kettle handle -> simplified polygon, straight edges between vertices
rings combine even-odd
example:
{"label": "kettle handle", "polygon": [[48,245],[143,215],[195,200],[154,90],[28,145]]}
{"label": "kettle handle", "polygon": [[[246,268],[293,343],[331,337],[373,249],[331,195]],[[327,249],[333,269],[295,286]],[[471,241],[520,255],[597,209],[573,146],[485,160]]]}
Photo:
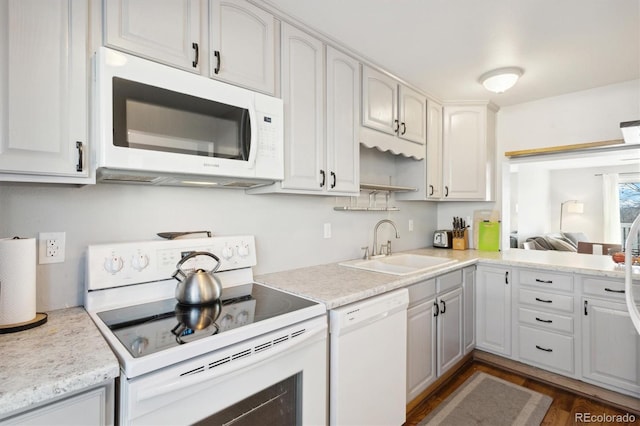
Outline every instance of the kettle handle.
{"label": "kettle handle", "polygon": [[185,275],[181,268],[183,263],[190,259],[191,259],[197,256],[208,256],[213,258],[217,262],[215,266],[209,273],[213,273],[217,271],[221,265],[220,260],[217,256],[209,252],[203,251],[195,251],[184,257],[180,260],[176,266],[177,270],[173,277],[179,273],[184,277]]}

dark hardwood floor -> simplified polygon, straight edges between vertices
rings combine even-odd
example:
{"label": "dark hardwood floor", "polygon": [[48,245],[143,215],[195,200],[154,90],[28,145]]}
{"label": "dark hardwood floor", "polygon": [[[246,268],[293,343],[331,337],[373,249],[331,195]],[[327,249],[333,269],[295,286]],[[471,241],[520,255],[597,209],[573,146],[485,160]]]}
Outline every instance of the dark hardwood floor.
{"label": "dark hardwood floor", "polygon": [[474,360],[464,367],[446,383],[438,389],[429,397],[418,404],[407,415],[405,426],[415,426],[470,377],[475,371],[481,371],[552,397],[553,401],[546,415],[543,420],[542,425],[577,425],[581,424],[598,425],[612,424],[619,425],[640,425],[640,416],[636,414],[634,423],[619,423],[584,423],[576,420],[576,413],[589,413],[593,416],[602,415],[623,415],[627,413],[616,408],[575,394],[553,386],[510,372]]}

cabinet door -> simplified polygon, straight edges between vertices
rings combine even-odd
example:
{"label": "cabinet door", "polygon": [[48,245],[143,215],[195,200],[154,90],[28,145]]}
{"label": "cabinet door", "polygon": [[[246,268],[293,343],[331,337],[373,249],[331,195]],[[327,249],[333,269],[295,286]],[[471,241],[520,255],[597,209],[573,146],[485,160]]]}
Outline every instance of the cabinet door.
{"label": "cabinet door", "polygon": [[486,180],[487,161],[486,138],[486,107],[480,106],[445,106],[443,112],[444,116],[443,151],[443,173],[444,197],[451,199],[470,199],[485,200],[487,192]]}
{"label": "cabinet door", "polygon": [[426,144],[427,128],[426,124],[427,116],[426,110],[427,106],[427,102],[426,97],[400,84],[399,89],[399,119],[400,125],[398,135],[400,138],[414,142],[422,145]]}
{"label": "cabinet door", "polygon": [[86,148],[88,132],[87,61],[88,1],[64,0],[39,1],[35,0],[10,0],[0,2],[0,144],[0,171],[11,173],[56,176],[88,177]]}
{"label": "cabinet door", "polygon": [[437,337],[438,345],[437,373],[439,377],[449,369],[463,357],[463,315],[462,288],[458,288],[443,295],[438,297],[437,301],[439,308],[439,314],[437,318]]}
{"label": "cabinet door", "polygon": [[463,346],[465,355],[475,348],[475,291],[475,276],[476,272],[474,267],[470,267],[463,270],[463,301],[464,305],[463,318],[464,322],[463,333]]}
{"label": "cabinet door", "polygon": [[407,403],[418,397],[420,393],[426,389],[436,379],[436,333],[435,298],[409,309],[407,313],[407,330],[408,334],[407,343]]}
{"label": "cabinet door", "polygon": [[43,406],[4,421],[0,421],[0,426],[17,425],[112,425],[114,416],[113,397],[113,383],[110,384]]}
{"label": "cabinet door", "polygon": [[352,58],[330,47],[327,47],[326,102],[326,155],[327,191],[359,193],[359,145],[358,135],[360,88],[360,78],[359,63]]}
{"label": "cabinet door", "polygon": [[105,44],[109,46],[127,51],[147,58],[195,72],[200,72],[199,52],[200,48],[200,0],[109,0],[104,2],[105,32]]}
{"label": "cabinet door", "polygon": [[586,379],[627,391],[640,397],[640,337],[634,327],[624,303],[585,298],[583,302],[584,308],[582,326],[582,335],[583,377]]}
{"label": "cabinet door", "polygon": [[507,269],[478,266],[476,273],[476,348],[503,355],[511,355],[511,270]]}
{"label": "cabinet door", "polygon": [[281,185],[283,189],[301,189],[322,192],[329,179],[324,168],[324,79],[323,44],[318,40],[290,25],[282,23],[282,95],[284,103],[285,134],[285,178]]}
{"label": "cabinet door", "polygon": [[275,43],[274,16],[269,13],[243,0],[212,0],[210,4],[210,27],[211,49],[214,53],[210,56],[211,60],[210,71],[211,77],[250,88],[269,94],[274,95]]}
{"label": "cabinet door", "polygon": [[397,110],[397,96],[398,84],[394,79],[384,74],[374,70],[366,66],[363,66],[362,77],[362,124],[367,127],[387,133],[395,135],[399,128],[399,124]]}
{"label": "cabinet door", "polygon": [[442,197],[442,176],[443,170],[442,166],[443,162],[442,141],[442,106],[428,99],[427,104],[427,144],[426,148],[427,152],[426,159],[426,175],[427,183],[426,197],[429,199],[438,199]]}

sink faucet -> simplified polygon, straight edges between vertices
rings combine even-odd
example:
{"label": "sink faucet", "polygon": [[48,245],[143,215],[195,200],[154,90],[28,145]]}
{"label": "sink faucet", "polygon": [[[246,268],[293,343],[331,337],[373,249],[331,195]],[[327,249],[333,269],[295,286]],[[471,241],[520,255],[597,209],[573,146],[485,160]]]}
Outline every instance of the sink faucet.
{"label": "sink faucet", "polygon": [[[374,230],[374,239],[372,252],[371,256],[373,256],[377,255],[376,251],[377,249],[377,235],[378,229],[382,223],[388,223],[393,226],[394,229],[396,233],[395,239],[399,238],[399,236],[397,228],[394,222],[388,219],[384,219],[382,220],[381,220],[375,225]],[[390,240],[387,245],[387,253],[385,254],[389,255],[390,253]],[[378,253],[378,254],[382,254],[383,253]]]}

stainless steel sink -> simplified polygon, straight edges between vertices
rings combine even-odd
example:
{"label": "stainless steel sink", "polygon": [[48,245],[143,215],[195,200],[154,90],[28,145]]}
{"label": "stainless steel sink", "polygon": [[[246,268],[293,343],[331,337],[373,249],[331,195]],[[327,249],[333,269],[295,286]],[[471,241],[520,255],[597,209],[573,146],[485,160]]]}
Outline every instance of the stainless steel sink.
{"label": "stainless steel sink", "polygon": [[355,260],[339,263],[339,265],[354,268],[396,275],[405,275],[422,272],[452,264],[459,261],[440,257],[412,254],[396,254],[389,256],[385,256],[368,260],[362,259]]}

